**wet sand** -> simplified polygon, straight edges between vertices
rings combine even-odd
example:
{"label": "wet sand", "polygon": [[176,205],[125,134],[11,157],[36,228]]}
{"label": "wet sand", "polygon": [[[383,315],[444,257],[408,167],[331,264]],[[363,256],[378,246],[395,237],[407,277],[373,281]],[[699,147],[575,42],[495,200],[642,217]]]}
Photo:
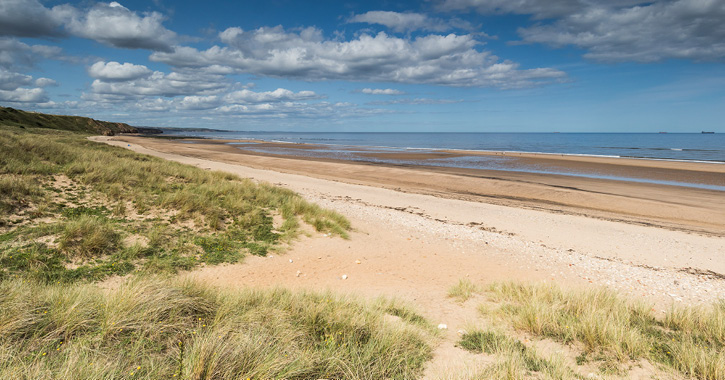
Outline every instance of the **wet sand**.
{"label": "wet sand", "polygon": [[[164,152],[314,177],[448,198],[543,210],[556,213],[572,214],[698,233],[725,236],[725,192],[715,190],[572,176],[497,170],[468,169],[425,166],[425,160],[433,157],[471,155],[505,155],[526,165],[533,165],[545,169],[587,172],[599,175],[632,177],[663,181],[679,181],[710,185],[725,186],[725,165],[692,162],[501,152],[467,152],[457,151],[368,153],[380,157],[395,157],[421,161],[421,165],[398,165],[267,154],[245,149],[246,145],[228,145],[232,140],[195,140],[191,143],[179,141],[127,136],[116,139]],[[289,149],[320,149],[325,147],[307,144],[262,143],[251,145],[256,148],[282,147]]]}

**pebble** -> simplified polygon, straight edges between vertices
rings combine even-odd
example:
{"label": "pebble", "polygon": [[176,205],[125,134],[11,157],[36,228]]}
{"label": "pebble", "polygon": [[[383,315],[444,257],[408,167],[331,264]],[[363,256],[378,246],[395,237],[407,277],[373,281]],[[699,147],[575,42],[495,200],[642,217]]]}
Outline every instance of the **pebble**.
{"label": "pebble", "polygon": [[293,263],[293,260],[291,259],[289,259],[289,263]]}
{"label": "pebble", "polygon": [[296,277],[300,277],[301,273],[302,272],[298,270],[296,273]]}
{"label": "pebble", "polygon": [[436,327],[441,330],[446,330],[448,328],[446,324],[440,323],[442,324],[440,324]]}
{"label": "pebble", "polygon": [[342,280],[345,280],[349,277],[345,274],[343,274],[341,277]]}
{"label": "pebble", "polygon": [[361,264],[361,261],[360,260],[356,260],[355,263],[357,264]]}

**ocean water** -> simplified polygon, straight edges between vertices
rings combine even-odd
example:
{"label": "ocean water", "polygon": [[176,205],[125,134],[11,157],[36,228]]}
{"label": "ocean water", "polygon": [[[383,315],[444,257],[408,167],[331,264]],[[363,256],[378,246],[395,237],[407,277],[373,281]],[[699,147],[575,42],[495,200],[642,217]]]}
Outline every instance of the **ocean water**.
{"label": "ocean water", "polygon": [[375,147],[381,149],[388,148],[392,150],[427,149],[446,149],[492,151],[531,152],[659,159],[720,162],[725,162],[725,134],[677,133],[658,134],[648,133],[482,133],[348,133],[322,132],[317,133],[295,132],[167,132],[165,134],[213,138],[238,139],[254,139],[266,141],[319,144],[348,147]]}

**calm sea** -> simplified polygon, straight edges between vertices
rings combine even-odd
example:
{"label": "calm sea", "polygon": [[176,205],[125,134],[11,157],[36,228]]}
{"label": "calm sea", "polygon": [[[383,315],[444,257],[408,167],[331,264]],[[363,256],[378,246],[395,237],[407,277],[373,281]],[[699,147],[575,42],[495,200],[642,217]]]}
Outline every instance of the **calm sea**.
{"label": "calm sea", "polygon": [[294,132],[170,132],[166,134],[180,134],[191,136],[214,138],[249,139],[295,143],[325,144],[330,145],[403,149],[411,148],[530,152],[662,159],[725,162],[725,134],[677,133],[658,134],[620,133],[361,133],[336,133],[324,132],[316,133]]}

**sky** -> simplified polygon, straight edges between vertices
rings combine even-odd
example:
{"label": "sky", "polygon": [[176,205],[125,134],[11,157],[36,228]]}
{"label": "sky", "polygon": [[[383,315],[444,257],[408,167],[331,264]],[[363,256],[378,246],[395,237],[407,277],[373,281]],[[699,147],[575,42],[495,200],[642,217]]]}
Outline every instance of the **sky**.
{"label": "sky", "polygon": [[213,128],[246,131],[443,132],[725,132],[725,0],[556,0],[298,1],[285,0],[249,1],[124,0],[111,2],[77,1],[0,0],[0,105],[53,114],[80,115],[139,126]]}

